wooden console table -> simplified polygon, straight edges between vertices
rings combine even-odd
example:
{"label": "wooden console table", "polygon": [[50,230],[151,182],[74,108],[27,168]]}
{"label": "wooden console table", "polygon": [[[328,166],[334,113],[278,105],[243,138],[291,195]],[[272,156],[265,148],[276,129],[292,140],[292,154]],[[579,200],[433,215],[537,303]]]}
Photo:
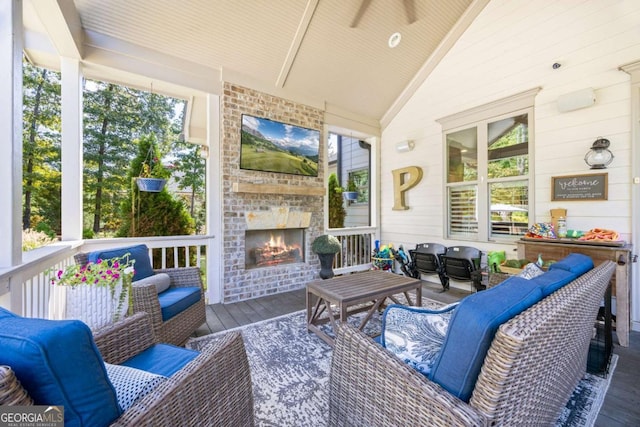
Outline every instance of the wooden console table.
{"label": "wooden console table", "polygon": [[539,253],[544,260],[559,260],[571,253],[580,253],[591,257],[596,266],[607,259],[617,263],[615,274],[612,280],[612,293],[616,298],[616,332],[620,346],[627,347],[629,344],[630,312],[630,284],[631,245],[609,246],[602,244],[590,244],[573,242],[568,239],[564,239],[556,241],[542,240],[518,240],[517,245],[518,258],[536,261]]}

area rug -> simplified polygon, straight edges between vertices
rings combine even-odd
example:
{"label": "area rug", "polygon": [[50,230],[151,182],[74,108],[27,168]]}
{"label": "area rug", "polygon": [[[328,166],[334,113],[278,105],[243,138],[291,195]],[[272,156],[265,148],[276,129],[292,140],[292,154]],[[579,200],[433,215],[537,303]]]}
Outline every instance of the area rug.
{"label": "area rug", "polygon": [[[257,426],[300,427],[311,426],[318,427],[327,426],[328,400],[327,394],[332,348],[314,334],[306,331],[306,310],[301,310],[293,313],[238,328],[242,333],[250,364],[254,393],[255,422]],[[587,374],[579,384],[558,421],[557,426],[593,426],[607,391],[616,361],[618,357],[614,355],[607,378]],[[229,332],[226,331],[193,339],[187,343],[188,348],[200,349]],[[376,316],[367,324],[367,329],[380,328],[380,316]],[[439,307],[441,303],[425,299],[423,306]]]}

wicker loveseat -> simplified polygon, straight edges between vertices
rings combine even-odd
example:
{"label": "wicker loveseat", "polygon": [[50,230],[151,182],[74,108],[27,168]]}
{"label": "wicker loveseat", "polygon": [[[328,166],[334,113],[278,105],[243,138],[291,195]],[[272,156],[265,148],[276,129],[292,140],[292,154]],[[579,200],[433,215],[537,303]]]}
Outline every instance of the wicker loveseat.
{"label": "wicker loveseat", "polygon": [[615,263],[608,261],[583,274],[531,306],[500,326],[490,344],[468,402],[457,397],[410,366],[357,329],[345,325],[339,328],[333,356],[330,377],[330,425],[351,426],[415,426],[553,425],[578,382],[585,373],[588,349],[601,299],[614,271]]}
{"label": "wicker loveseat", "polygon": [[[152,269],[148,249],[144,244],[129,247],[110,249],[88,253],[81,252],[75,255],[76,264],[85,265],[88,261],[93,261],[92,257],[106,259],[129,253],[136,261],[134,266],[136,273],[132,290],[133,312],[145,312],[150,315],[152,324],[159,341],[182,346],[186,341],[206,320],[204,291],[200,269],[196,267],[188,267],[157,269]],[[160,289],[158,283],[165,280],[167,286]],[[138,273],[143,273],[143,279],[137,280]]]}
{"label": "wicker loveseat", "polygon": [[[231,426],[242,427],[254,425],[253,400],[250,370],[242,338],[239,333],[231,333],[199,352],[157,342],[147,313],[139,313],[100,330],[92,337],[88,327],[78,320],[60,321],[21,318],[0,308],[0,342],[5,351],[0,355],[0,374],[0,405],[63,405],[66,426]],[[113,367],[127,369],[133,367],[157,374],[164,369],[171,369],[171,374],[158,374],[166,377],[157,383],[134,386],[131,379],[119,380],[112,375]],[[123,411],[123,396],[129,400]]]}

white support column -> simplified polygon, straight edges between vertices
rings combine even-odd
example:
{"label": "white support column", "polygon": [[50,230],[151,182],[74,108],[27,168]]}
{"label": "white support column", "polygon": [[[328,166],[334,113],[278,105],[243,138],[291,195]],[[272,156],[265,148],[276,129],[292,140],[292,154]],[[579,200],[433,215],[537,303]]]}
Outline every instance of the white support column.
{"label": "white support column", "polygon": [[0,268],[18,265],[22,262],[22,226],[21,222],[22,204],[22,153],[23,149],[22,136],[22,57],[23,45],[22,2],[18,0],[0,1],[0,138],[3,154],[0,158],[0,202],[2,206],[0,210]]}
{"label": "white support column", "polygon": [[222,200],[223,194],[221,181],[222,167],[222,155],[220,129],[221,116],[220,105],[220,96],[209,94],[207,98],[207,143],[209,150],[206,172],[207,210],[207,234],[213,237],[209,241],[209,250],[207,254],[207,288],[208,300],[210,304],[223,302],[223,207]]}
{"label": "white support column", "polygon": [[76,59],[61,57],[61,72],[62,80],[61,84],[62,100],[61,116],[62,122],[62,201],[61,205],[62,215],[62,240],[82,240],[83,220],[83,113],[82,88],[82,75],[80,62]]}

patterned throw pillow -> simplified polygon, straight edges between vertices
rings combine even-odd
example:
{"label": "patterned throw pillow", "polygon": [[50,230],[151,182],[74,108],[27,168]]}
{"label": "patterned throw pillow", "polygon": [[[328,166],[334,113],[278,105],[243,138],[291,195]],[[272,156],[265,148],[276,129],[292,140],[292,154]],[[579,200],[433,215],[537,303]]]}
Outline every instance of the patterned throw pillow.
{"label": "patterned throw pillow", "polygon": [[529,280],[544,274],[544,272],[537,264],[533,263],[528,263],[523,269],[517,276]]}
{"label": "patterned throw pillow", "polygon": [[115,389],[118,403],[122,410],[125,411],[138,399],[143,397],[154,389],[166,379],[166,377],[130,367],[105,363],[105,367],[107,372],[108,377]]}
{"label": "patterned throw pillow", "polygon": [[437,310],[397,305],[390,305],[386,310],[383,317],[381,344],[409,365],[423,374],[428,375],[441,349],[448,327],[450,319],[459,303],[454,303]]}

